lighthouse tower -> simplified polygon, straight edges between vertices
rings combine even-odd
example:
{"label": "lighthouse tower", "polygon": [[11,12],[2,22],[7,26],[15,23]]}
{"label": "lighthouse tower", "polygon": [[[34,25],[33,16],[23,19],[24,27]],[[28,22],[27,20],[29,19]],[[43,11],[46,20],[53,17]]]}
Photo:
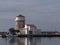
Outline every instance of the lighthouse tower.
{"label": "lighthouse tower", "polygon": [[16,20],[15,18],[16,24],[16,30],[20,30],[20,29],[25,27],[25,16],[21,15],[16,16]]}

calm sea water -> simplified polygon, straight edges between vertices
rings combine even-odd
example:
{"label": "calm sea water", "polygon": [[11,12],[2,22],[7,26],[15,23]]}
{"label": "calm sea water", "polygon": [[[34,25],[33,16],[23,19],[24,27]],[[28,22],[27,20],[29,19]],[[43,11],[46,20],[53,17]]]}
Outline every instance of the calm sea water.
{"label": "calm sea water", "polygon": [[14,37],[2,38],[0,36],[0,45],[60,45],[60,38],[59,37],[47,38],[39,38],[41,37],[37,38],[22,38]]}

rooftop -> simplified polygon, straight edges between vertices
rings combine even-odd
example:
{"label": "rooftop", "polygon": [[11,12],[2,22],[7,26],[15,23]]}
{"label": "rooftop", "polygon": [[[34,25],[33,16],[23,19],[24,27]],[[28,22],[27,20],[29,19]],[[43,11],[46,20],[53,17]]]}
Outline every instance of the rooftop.
{"label": "rooftop", "polygon": [[28,26],[32,27],[37,28],[34,24],[25,24]]}
{"label": "rooftop", "polygon": [[20,14],[21,15],[15,16],[18,17],[26,17],[24,16]]}

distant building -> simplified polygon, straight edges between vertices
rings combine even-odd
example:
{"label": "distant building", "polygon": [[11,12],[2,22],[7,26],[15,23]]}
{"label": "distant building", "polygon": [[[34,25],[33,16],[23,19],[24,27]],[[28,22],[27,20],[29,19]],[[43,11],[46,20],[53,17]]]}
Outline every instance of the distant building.
{"label": "distant building", "polygon": [[36,26],[33,24],[25,24],[25,16],[21,15],[16,16],[16,20],[15,18],[16,24],[16,30],[19,30],[21,32],[16,34],[37,34],[37,30],[38,31]]}

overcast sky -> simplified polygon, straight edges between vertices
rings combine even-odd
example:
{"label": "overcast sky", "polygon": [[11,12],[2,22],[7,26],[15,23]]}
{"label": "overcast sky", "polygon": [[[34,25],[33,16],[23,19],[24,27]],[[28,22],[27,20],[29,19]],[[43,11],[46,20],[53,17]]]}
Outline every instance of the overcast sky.
{"label": "overcast sky", "polygon": [[[26,22],[29,23],[33,23],[38,26],[38,27],[43,29],[44,30],[55,30],[55,29],[60,30],[59,27],[60,29],[60,24],[59,26],[60,22],[60,0],[0,0],[0,19],[15,19],[16,16],[20,14],[24,15],[25,17],[26,15]],[[59,29],[57,29],[57,28],[58,28]]]}

